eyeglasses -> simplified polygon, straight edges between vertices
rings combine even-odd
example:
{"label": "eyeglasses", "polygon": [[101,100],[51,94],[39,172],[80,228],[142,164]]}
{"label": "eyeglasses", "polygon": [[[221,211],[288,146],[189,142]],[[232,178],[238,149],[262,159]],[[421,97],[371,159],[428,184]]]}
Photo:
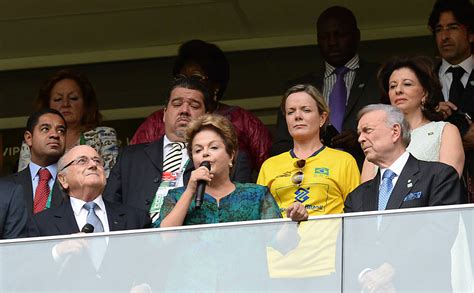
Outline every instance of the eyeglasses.
{"label": "eyeglasses", "polygon": [[295,162],[295,167],[297,167],[299,169],[291,178],[292,183],[298,186],[300,186],[304,178],[303,168],[305,167],[306,162],[303,158]]}
{"label": "eyeglasses", "polygon": [[60,171],[60,172],[64,170],[72,165],[86,166],[87,165],[92,161],[96,166],[100,167],[104,167],[104,162],[102,158],[98,157],[94,157],[90,158],[85,156],[82,156],[75,159],[64,166]]}

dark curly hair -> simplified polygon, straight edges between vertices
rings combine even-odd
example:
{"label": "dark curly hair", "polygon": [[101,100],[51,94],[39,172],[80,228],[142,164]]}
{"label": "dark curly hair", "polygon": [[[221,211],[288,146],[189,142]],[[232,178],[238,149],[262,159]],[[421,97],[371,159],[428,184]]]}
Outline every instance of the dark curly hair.
{"label": "dark curly hair", "polygon": [[436,26],[438,24],[441,13],[451,11],[458,22],[468,27],[469,32],[473,34],[474,26],[474,7],[470,0],[438,0],[434,5],[431,13],[429,17],[428,24],[434,35]]}
{"label": "dark curly hair", "polygon": [[196,39],[185,42],[179,48],[177,59],[175,61],[173,69],[173,75],[175,76],[179,74],[184,66],[190,63],[195,63],[201,67],[205,71],[208,76],[209,80],[216,82],[219,86],[219,90],[216,95],[218,101],[222,98],[230,78],[230,67],[227,59],[223,51],[217,46],[211,43]]}
{"label": "dark curly hair", "polygon": [[440,101],[442,101],[442,92],[440,83],[432,61],[428,57],[422,56],[396,56],[387,60],[380,68],[378,72],[378,82],[382,95],[381,102],[385,104],[390,104],[389,91],[389,80],[392,73],[396,70],[402,68],[407,68],[413,71],[426,93],[426,98],[422,110],[423,115],[430,121],[437,121],[442,120],[442,116],[435,109]]}
{"label": "dark curly hair", "polygon": [[88,131],[98,126],[102,120],[102,116],[98,109],[98,103],[95,91],[91,83],[86,76],[70,69],[63,69],[56,72],[43,82],[40,88],[37,96],[34,102],[34,108],[37,110],[50,107],[50,102],[51,92],[54,86],[60,81],[66,79],[70,79],[75,81],[81,90],[82,92],[84,104],[84,114],[82,118],[81,123],[84,129],[83,131]]}

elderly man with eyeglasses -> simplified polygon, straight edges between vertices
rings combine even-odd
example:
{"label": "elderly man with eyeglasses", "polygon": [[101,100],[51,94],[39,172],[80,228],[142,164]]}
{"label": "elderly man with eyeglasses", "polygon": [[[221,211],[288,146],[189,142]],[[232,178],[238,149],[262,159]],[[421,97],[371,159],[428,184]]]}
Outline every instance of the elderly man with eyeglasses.
{"label": "elderly man with eyeglasses", "polygon": [[106,184],[103,160],[93,148],[82,144],[73,148],[58,161],[58,179],[63,189],[68,196],[61,206],[36,214],[32,219],[28,229],[30,236],[48,236],[69,234],[79,232],[87,224],[94,226],[94,232],[104,232],[145,228],[150,226],[150,219],[148,213],[125,205],[106,201],[101,197]]}

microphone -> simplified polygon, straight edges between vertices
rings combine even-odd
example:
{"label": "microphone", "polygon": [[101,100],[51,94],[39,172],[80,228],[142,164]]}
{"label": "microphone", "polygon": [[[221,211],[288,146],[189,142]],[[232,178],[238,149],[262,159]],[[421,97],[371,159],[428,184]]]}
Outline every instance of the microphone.
{"label": "microphone", "polygon": [[[195,207],[199,209],[201,206],[203,198],[205,192],[205,188],[207,183],[205,180],[200,180],[197,182],[197,186],[195,196]],[[208,161],[203,161],[202,163],[201,161],[200,167],[203,166],[209,169],[207,170],[210,170],[211,169],[210,162]]]}
{"label": "microphone", "polygon": [[86,223],[81,230],[82,233],[93,233],[94,231],[94,226],[92,224],[88,223]]}

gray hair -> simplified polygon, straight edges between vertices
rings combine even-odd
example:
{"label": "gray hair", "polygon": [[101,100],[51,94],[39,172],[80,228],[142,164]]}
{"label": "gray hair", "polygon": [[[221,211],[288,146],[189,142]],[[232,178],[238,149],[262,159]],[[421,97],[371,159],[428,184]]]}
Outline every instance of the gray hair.
{"label": "gray hair", "polygon": [[386,123],[389,128],[396,124],[400,125],[401,129],[401,133],[402,141],[405,147],[409,145],[411,140],[410,127],[403,113],[397,108],[391,105],[383,104],[372,104],[366,106],[359,111],[357,118],[359,121],[362,116],[368,113],[375,111],[382,111],[386,113],[387,118]]}
{"label": "gray hair", "polygon": [[69,150],[65,152],[60,158],[57,163],[57,166],[58,174],[61,173],[65,173],[66,171],[67,170],[61,171],[68,162],[65,162],[65,158],[66,154],[70,151]]}

